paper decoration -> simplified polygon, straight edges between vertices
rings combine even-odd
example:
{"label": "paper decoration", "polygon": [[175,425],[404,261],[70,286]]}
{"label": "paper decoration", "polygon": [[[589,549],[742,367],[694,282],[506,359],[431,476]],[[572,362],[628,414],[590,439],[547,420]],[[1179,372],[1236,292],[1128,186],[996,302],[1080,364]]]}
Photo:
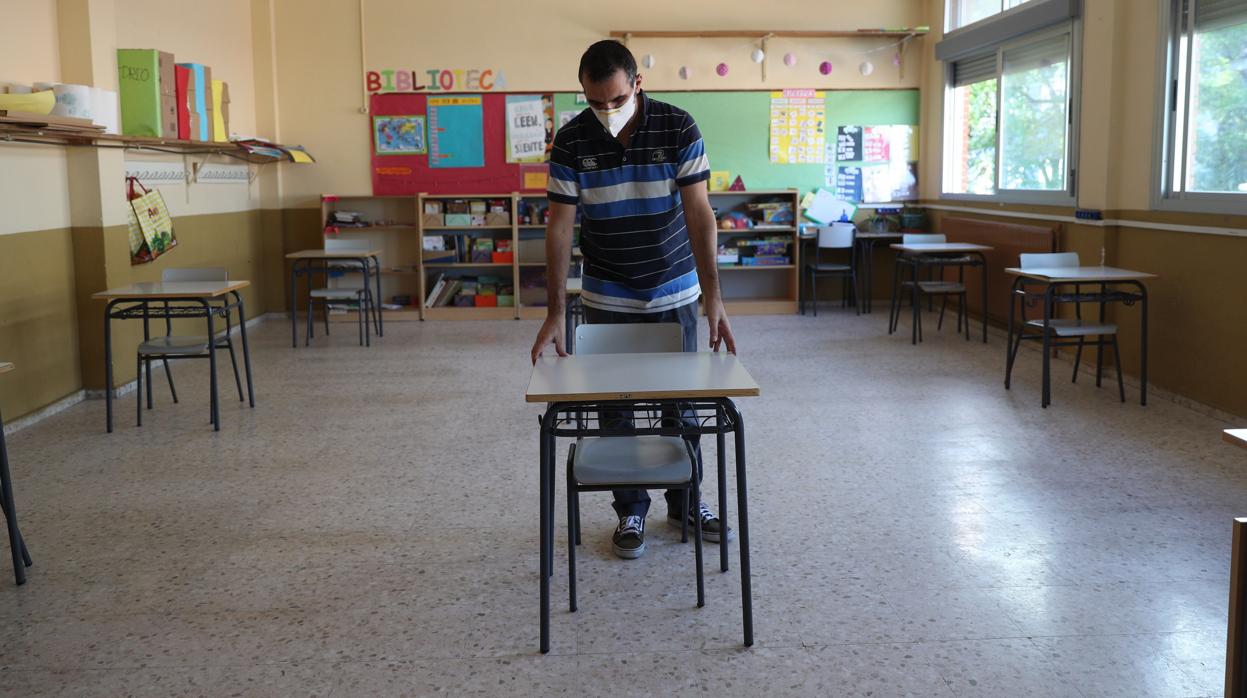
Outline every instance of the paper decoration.
{"label": "paper decoration", "polygon": [[642,59],[642,66],[648,69],[652,69],[655,64],[655,57],[651,54],[646,54]]}
{"label": "paper decoration", "polygon": [[691,77],[692,72],[690,68],[686,66],[682,66],[678,71],[679,77],[683,80],[687,80]]}
{"label": "paper decoration", "polygon": [[751,53],[751,58],[752,62],[757,63],[762,63],[765,58],[765,53],[760,49],[754,49]]}
{"label": "paper decoration", "polygon": [[892,189],[888,165],[870,165],[861,168],[860,182],[861,190],[861,202],[866,203],[886,203],[892,201],[891,194]]}
{"label": "paper decoration", "polygon": [[811,192],[808,203],[803,199],[804,216],[809,219],[821,224],[826,224],[844,220],[851,221],[856,210],[856,205],[851,201],[839,198],[821,187],[817,192]]}
{"label": "paper decoration", "polygon": [[891,132],[891,127],[881,127],[873,126],[864,128],[862,160],[866,162],[887,162],[891,160],[890,150]]}
{"label": "paper decoration", "polygon": [[716,73],[721,77],[728,75],[729,68],[727,64],[721,61],[716,67]]}
{"label": "paper decoration", "polygon": [[835,196],[841,199],[853,202],[862,201],[863,189],[863,180],[862,169],[858,167],[839,167],[835,183]]}
{"label": "paper decoration", "polygon": [[452,97],[430,97],[428,101],[429,151],[429,167],[436,168],[484,167],[482,99],[478,96],[456,96]]}
{"label": "paper decoration", "polygon": [[824,161],[825,133],[825,92],[805,89],[771,92],[770,138],[769,149],[770,161],[781,164],[820,163]]}
{"label": "paper decoration", "polygon": [[532,191],[540,191],[544,192],[547,188],[548,182],[548,172],[549,168],[548,164],[542,163],[538,164],[528,163],[520,165],[520,170],[521,190]]}
{"label": "paper decoration", "polygon": [[862,145],[862,128],[857,126],[840,126],[837,131],[836,156],[836,161],[847,162],[857,161],[861,159]]}
{"label": "paper decoration", "polygon": [[792,52],[784,54],[783,61],[784,65],[790,67],[795,66],[797,62],[797,57]]}
{"label": "paper decoration", "polygon": [[727,191],[731,182],[729,171],[711,171],[708,187],[710,191]]}
{"label": "paper decoration", "polygon": [[869,61],[865,61],[860,64],[859,68],[859,72],[864,76],[869,76],[874,72],[874,68],[873,64]]}
{"label": "paper decoration", "polygon": [[393,116],[373,116],[373,136],[374,152],[378,155],[406,155],[427,154],[425,115],[397,115]]}
{"label": "paper decoration", "polygon": [[833,64],[829,61],[822,61],[819,66],[819,70],[820,74],[825,75],[829,75],[833,69]]}
{"label": "paper decoration", "polygon": [[[506,161],[510,163],[525,162],[542,162],[546,156],[547,130],[547,113],[542,95],[506,95],[507,140]],[[549,128],[552,137],[553,125],[551,116]]]}
{"label": "paper decoration", "polygon": [[739,174],[727,190],[732,191],[746,191],[746,188],[742,178]]}

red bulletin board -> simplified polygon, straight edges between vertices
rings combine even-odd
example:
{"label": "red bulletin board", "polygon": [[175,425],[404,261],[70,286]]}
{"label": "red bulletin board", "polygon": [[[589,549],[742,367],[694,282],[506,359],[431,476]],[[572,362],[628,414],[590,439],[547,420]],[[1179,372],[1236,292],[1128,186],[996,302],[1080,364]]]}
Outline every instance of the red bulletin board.
{"label": "red bulletin board", "polygon": [[[482,98],[482,115],[484,166],[471,168],[429,168],[429,155],[378,155],[370,137],[372,189],[375,195],[456,194],[500,193],[523,190],[522,170],[532,170],[533,164],[510,163],[506,162],[506,122],[505,93],[468,93]],[[371,95],[370,106],[372,116],[403,115],[427,115],[427,93],[379,93]]]}

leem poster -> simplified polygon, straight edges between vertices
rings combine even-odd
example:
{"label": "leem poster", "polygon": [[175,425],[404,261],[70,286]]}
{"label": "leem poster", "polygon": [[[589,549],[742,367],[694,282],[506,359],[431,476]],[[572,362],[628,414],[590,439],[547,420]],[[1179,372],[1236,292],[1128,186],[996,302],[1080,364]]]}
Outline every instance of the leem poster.
{"label": "leem poster", "polygon": [[[506,95],[507,142],[507,163],[518,163],[541,162],[546,158],[547,134],[547,123],[546,102],[541,95]],[[550,118],[550,129],[552,133],[552,118]]]}

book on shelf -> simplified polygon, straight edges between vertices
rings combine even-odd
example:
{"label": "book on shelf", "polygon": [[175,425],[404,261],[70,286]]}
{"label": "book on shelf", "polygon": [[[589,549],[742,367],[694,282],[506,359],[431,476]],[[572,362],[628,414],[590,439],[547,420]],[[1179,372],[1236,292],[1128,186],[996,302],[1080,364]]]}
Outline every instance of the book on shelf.
{"label": "book on shelf", "polygon": [[425,308],[433,307],[434,300],[438,297],[438,295],[444,288],[446,283],[444,274],[439,274],[437,279],[429,290],[425,300]]}

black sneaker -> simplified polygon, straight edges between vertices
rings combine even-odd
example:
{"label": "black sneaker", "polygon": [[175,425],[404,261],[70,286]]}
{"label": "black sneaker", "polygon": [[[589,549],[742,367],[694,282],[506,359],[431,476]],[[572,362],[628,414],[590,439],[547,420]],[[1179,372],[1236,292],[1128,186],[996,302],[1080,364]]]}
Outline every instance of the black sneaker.
{"label": "black sneaker", "polygon": [[644,518],[640,516],[630,515],[621,518],[612,540],[613,551],[618,557],[626,559],[635,559],[640,557],[645,553],[646,545],[644,538]]}
{"label": "black sneaker", "polygon": [[[703,540],[719,543],[724,525],[714,512],[703,502],[700,505],[700,514]],[[668,524],[678,529],[682,527],[678,512],[668,510]],[[691,534],[695,532],[695,523],[691,510],[688,522],[688,529]],[[727,540],[731,541],[735,535],[734,530],[726,526]]]}

